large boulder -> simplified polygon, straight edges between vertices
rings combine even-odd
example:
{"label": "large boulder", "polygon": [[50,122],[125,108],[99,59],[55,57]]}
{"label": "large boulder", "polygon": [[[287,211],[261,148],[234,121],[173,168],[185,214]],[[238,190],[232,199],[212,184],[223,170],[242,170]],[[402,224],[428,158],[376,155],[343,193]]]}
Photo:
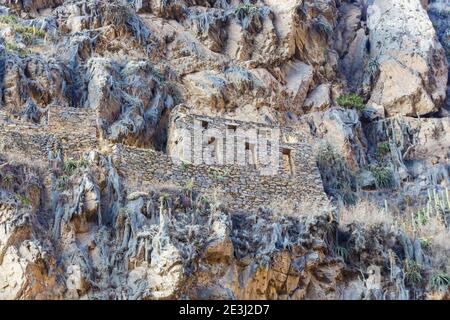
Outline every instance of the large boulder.
{"label": "large boulder", "polygon": [[298,60],[294,60],[285,64],[283,67],[283,71],[285,75],[284,80],[286,83],[287,94],[291,97],[294,110],[301,110],[302,107],[308,92],[314,83],[314,68]]}
{"label": "large boulder", "polygon": [[438,111],[443,103],[446,94],[447,68],[444,51],[437,39],[435,31],[427,14],[419,0],[401,0],[397,1],[375,0],[368,8],[367,26],[370,32],[369,36],[371,48],[371,66],[378,65],[379,75],[371,95],[370,102],[383,105],[388,116],[398,114],[413,116],[429,114]]}
{"label": "large boulder", "polygon": [[322,84],[317,87],[310,93],[305,101],[304,105],[304,109],[314,111],[321,111],[327,109],[331,104],[330,92],[331,92],[331,84]]}
{"label": "large boulder", "polygon": [[363,132],[362,125],[358,118],[358,114],[355,110],[351,110],[339,108],[332,108],[322,112],[312,112],[306,118],[313,133],[316,138],[327,142],[332,145],[335,149],[340,151],[340,153],[350,168],[356,171],[365,166],[367,161],[364,149],[368,145]]}

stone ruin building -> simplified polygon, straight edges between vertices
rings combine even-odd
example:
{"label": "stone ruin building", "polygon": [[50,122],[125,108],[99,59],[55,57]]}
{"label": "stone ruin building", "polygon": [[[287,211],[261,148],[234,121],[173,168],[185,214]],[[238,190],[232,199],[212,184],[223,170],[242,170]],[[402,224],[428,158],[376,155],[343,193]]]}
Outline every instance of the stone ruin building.
{"label": "stone ruin building", "polygon": [[[239,121],[191,114],[184,108],[179,107],[172,111],[169,122],[167,148],[167,153],[120,144],[109,144],[113,151],[113,158],[120,174],[128,181],[138,181],[142,186],[169,185],[181,188],[188,186],[203,194],[220,193],[227,201],[228,207],[232,210],[254,211],[261,207],[267,207],[284,202],[292,204],[304,202],[322,204],[326,198],[308,133],[290,128],[278,128],[259,123]],[[39,160],[43,162],[80,157],[84,152],[99,150],[105,145],[98,133],[95,111],[87,109],[63,108],[50,108],[47,121],[43,124],[35,125],[9,119],[1,122],[0,131],[2,152],[13,152],[30,160]],[[267,141],[267,150],[261,152],[258,144],[260,140]],[[273,165],[274,158],[279,162]],[[79,126],[82,121],[85,125]],[[199,134],[200,140],[196,140]]]}

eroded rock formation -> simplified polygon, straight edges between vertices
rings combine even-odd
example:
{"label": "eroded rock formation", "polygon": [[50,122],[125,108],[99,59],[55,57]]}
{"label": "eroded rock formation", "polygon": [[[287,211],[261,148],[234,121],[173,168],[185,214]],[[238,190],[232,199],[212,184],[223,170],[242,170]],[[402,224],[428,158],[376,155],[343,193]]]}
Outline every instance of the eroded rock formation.
{"label": "eroded rock formation", "polygon": [[[446,1],[390,0],[247,0],[9,1],[0,2],[0,299],[177,299],[181,298],[232,299],[449,299],[450,263],[449,204],[450,144],[448,65],[449,57],[449,9]],[[136,166],[138,150],[166,152],[170,114],[175,107],[182,107],[194,114],[231,120],[252,121],[272,127],[308,128],[321,176],[318,186],[327,193],[330,202],[318,207],[306,202],[295,205],[281,201],[253,210],[231,210],[226,200],[213,193],[199,193],[191,183],[181,184],[174,181],[145,182],[146,173],[124,171],[116,151],[124,146],[132,151],[128,160]],[[221,170],[213,172],[214,179],[223,179]]]}

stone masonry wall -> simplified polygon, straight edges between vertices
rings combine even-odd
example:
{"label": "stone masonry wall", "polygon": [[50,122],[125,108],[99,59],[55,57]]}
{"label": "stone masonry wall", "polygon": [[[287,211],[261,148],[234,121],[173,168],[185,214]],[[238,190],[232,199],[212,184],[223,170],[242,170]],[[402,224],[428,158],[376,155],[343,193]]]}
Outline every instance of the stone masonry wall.
{"label": "stone masonry wall", "polygon": [[97,148],[98,143],[97,138],[95,111],[89,109],[63,108],[51,107],[48,112],[48,117],[46,123],[42,124],[32,124],[11,119],[0,113],[0,151],[7,152],[13,152],[17,154],[22,155],[27,159],[32,160],[38,159],[46,161],[48,158],[49,149],[57,145],[61,147],[66,157],[76,157],[84,151]]}
{"label": "stone masonry wall", "polygon": [[[206,165],[197,165],[174,162],[170,156],[150,149],[143,149],[120,145],[116,145],[113,152],[115,163],[119,165],[119,171],[126,179],[138,181],[144,185],[163,184],[170,183],[181,188],[185,187],[192,181],[193,189],[205,194],[210,194],[215,191],[228,199],[229,208],[233,210],[244,210],[253,211],[261,207],[269,207],[277,201],[288,202],[302,202],[324,204],[327,198],[323,190],[321,178],[313,156],[309,161],[303,163],[296,171],[304,173],[293,177],[286,174],[271,176],[263,176],[256,168],[232,165],[217,167]],[[305,157],[310,157],[312,150],[305,145]]]}
{"label": "stone masonry wall", "polygon": [[[216,192],[227,199],[228,206],[234,210],[254,211],[261,207],[269,207],[278,202],[284,202],[288,204],[303,202],[323,205],[327,200],[317,166],[315,156],[307,134],[303,132],[289,128],[280,130],[281,139],[279,145],[279,150],[281,161],[276,173],[272,175],[262,175],[258,163],[254,164],[249,163],[249,154],[245,154],[247,165],[233,164],[204,164],[195,157],[188,157],[182,151],[182,144],[187,142],[193,144],[191,152],[196,148],[204,149],[208,147],[207,143],[195,144],[193,134],[189,137],[183,129],[192,130],[196,128],[204,131],[213,129],[219,132],[224,132],[231,127],[233,132],[227,136],[218,136],[214,139],[224,139],[216,146],[223,146],[217,152],[222,153],[227,143],[231,142],[235,144],[233,151],[235,156],[240,152],[251,152],[242,148],[238,148],[236,142],[237,128],[247,132],[252,129],[256,129],[257,133],[270,131],[277,128],[258,123],[213,118],[179,113],[175,109],[169,122],[168,155],[153,150],[136,148],[120,145],[116,145],[113,152],[115,161],[119,166],[124,177],[135,180],[144,185],[169,183],[182,188],[192,183],[193,189],[205,194]],[[282,154],[284,150],[288,150],[292,162],[293,170],[286,170],[286,163],[283,163]],[[191,162],[181,161],[175,161],[173,156],[183,159],[190,158]],[[246,138],[246,144],[257,143],[250,138]],[[207,129],[201,126],[207,121]]]}

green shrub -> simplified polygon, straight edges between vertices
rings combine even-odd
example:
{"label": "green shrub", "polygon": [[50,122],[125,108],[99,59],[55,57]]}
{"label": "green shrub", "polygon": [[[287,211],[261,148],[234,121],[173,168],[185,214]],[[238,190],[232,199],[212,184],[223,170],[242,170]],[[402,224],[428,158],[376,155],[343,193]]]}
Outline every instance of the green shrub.
{"label": "green shrub", "polygon": [[314,28],[319,32],[323,34],[328,38],[329,38],[332,36],[333,32],[333,28],[324,18],[322,19],[316,19],[313,24]]}
{"label": "green shrub", "polygon": [[258,7],[250,3],[242,3],[235,7],[234,11],[234,15],[241,21],[242,21],[246,18],[251,18],[255,16],[259,16],[261,15],[260,11]]}
{"label": "green shrub", "polygon": [[235,7],[234,11],[234,15],[239,21],[243,27],[243,28],[247,30],[254,22],[260,22],[262,15],[260,8],[253,4],[249,3],[242,3]]}
{"label": "green shrub", "polygon": [[32,26],[25,26],[20,24],[16,16],[8,15],[2,15],[0,18],[0,23],[10,26],[13,31],[20,34],[23,40],[26,45],[30,45],[34,44],[37,38],[45,38],[45,32],[39,30]]}
{"label": "green shrub", "polygon": [[371,77],[375,76],[377,73],[379,69],[379,64],[377,60],[373,59],[371,59],[368,64],[368,72]]}
{"label": "green shrub", "polygon": [[387,155],[390,151],[390,146],[388,141],[384,141],[384,142],[379,143],[377,147],[377,156],[380,158],[382,158]]}
{"label": "green shrub", "polygon": [[334,252],[336,256],[341,257],[345,262],[348,258],[348,250],[344,247],[340,246],[337,246],[334,248]]}
{"label": "green shrub", "polygon": [[337,102],[340,106],[348,108],[353,108],[359,111],[361,111],[365,108],[365,104],[364,103],[363,98],[356,94],[353,93],[340,96],[337,100]]}
{"label": "green shrub", "polygon": [[69,181],[69,180],[68,176],[64,175],[57,180],[57,189],[59,190],[63,190],[67,188]]}
{"label": "green shrub", "polygon": [[163,209],[168,207],[169,205],[170,196],[168,193],[162,192],[159,197],[160,205],[160,209]]}
{"label": "green shrub", "polygon": [[183,161],[182,160],[181,165],[183,170],[188,170],[190,168],[191,164],[189,162]]}
{"label": "green shrub", "polygon": [[71,175],[77,168],[76,161],[74,160],[68,160],[64,162],[63,167],[63,171],[68,174]]}
{"label": "green shrub", "polygon": [[73,174],[77,169],[81,168],[85,168],[88,166],[88,162],[86,160],[82,159],[78,160],[70,159],[66,161],[65,161],[63,165],[63,171],[69,176]]}
{"label": "green shrub", "polygon": [[225,178],[229,176],[230,172],[227,170],[222,170],[210,167],[209,169],[208,167],[208,171],[211,175],[212,173],[213,178],[216,180],[222,181],[226,179]]}
{"label": "green shrub", "polygon": [[194,186],[194,179],[191,179],[187,181],[184,188],[185,188],[186,191],[192,191]]}
{"label": "green shrub", "polygon": [[21,194],[17,195],[18,200],[25,206],[30,206],[31,204],[30,198],[29,200],[25,195],[19,195]]}
{"label": "green shrub", "polygon": [[421,283],[423,278],[422,275],[422,269],[421,267],[416,261],[412,260],[405,260],[404,267],[404,271],[405,279],[407,283],[413,286],[417,285]]}
{"label": "green shrub", "polygon": [[388,188],[392,187],[394,180],[392,171],[388,168],[387,167],[375,166],[371,166],[370,165],[369,170],[372,174],[374,176],[377,188]]}
{"label": "green shrub", "polygon": [[431,243],[431,239],[423,237],[419,238],[419,239],[422,249],[428,249],[430,247]]}
{"label": "green shrub", "polygon": [[341,200],[346,204],[353,204],[356,200],[356,181],[354,173],[349,169],[344,158],[327,142],[320,145],[317,157],[317,162],[321,176],[325,191],[330,196]]}
{"label": "green shrub", "polygon": [[444,292],[448,291],[450,287],[450,275],[445,273],[440,273],[433,275],[430,279],[429,284],[432,290]]}
{"label": "green shrub", "polygon": [[16,44],[11,42],[6,42],[5,45],[6,50],[10,52],[16,52],[19,56],[24,57],[30,54],[31,52],[30,50],[22,48]]}
{"label": "green shrub", "polygon": [[415,227],[418,227],[426,225],[429,220],[429,216],[427,214],[426,210],[423,209],[418,211],[413,215],[413,221],[412,221]]}
{"label": "green shrub", "polygon": [[17,24],[18,22],[18,20],[16,16],[12,15],[0,15],[0,23],[10,25]]}
{"label": "green shrub", "polygon": [[8,173],[2,176],[2,181],[4,185],[10,187],[12,184],[13,180],[13,176],[10,174]]}
{"label": "green shrub", "polygon": [[34,44],[37,38],[44,38],[46,33],[42,32],[44,31],[38,30],[34,27],[22,26],[23,25],[18,25],[13,27],[14,31],[20,34],[25,44],[30,45]]}

